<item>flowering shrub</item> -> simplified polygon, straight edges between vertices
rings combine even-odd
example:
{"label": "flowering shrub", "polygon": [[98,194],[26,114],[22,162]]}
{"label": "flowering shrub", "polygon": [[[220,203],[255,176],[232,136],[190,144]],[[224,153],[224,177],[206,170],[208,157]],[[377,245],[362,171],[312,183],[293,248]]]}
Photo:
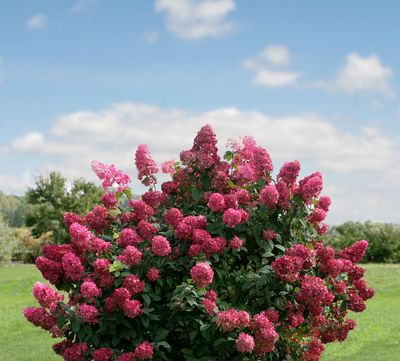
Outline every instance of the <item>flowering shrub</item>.
{"label": "flowering shrub", "polygon": [[348,310],[360,312],[366,308],[365,303],[374,293],[363,280],[364,270],[356,264],[362,259],[368,245],[366,241],[360,241],[338,253],[320,241],[318,236],[326,231],[326,225],[322,223],[329,209],[330,198],[321,195],[323,178],[318,171],[298,181],[300,166],[298,161],[285,163],[274,180],[271,175],[273,167],[270,155],[249,136],[230,145],[222,160],[218,154],[216,138],[210,126],[204,126],[197,135],[191,150],[181,152],[180,162],[166,161],[160,168],[172,177],[156,190],[158,168],[145,145],[139,145],[136,156],[139,179],[150,189],[138,199],[132,199],[129,176],[111,166],[94,161],[93,168],[108,191],[102,197],[102,203],[86,215],[65,214],[64,221],[69,227],[70,243],[45,246],[35,263],[46,279],[60,290],[68,292],[66,297],[49,286],[38,283],[34,286],[34,295],[41,307],[25,309],[24,314],[29,321],[63,340],[52,347],[67,361],[93,360],[97,361],[168,360],[206,361],[245,360],[320,360],[325,343],[345,340],[349,331],[355,328],[355,322],[347,317]]}

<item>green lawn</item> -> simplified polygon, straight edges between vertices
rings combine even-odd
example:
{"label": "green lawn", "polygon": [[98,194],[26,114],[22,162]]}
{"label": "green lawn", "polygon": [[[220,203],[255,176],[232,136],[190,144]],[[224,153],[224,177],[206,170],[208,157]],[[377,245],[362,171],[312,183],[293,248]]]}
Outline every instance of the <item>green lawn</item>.
{"label": "green lawn", "polygon": [[358,325],[357,329],[351,332],[347,340],[343,344],[337,343],[327,345],[323,361],[391,361],[400,360],[400,265],[367,264],[365,268],[367,269],[366,278],[370,286],[376,290],[376,296],[367,302],[367,311],[357,314],[352,313],[351,317],[357,321]]}
{"label": "green lawn", "polygon": [[[377,265],[371,264],[366,266],[368,283],[376,290],[376,295],[373,299],[368,301],[367,311],[361,314],[353,314],[359,326],[344,343],[328,345],[323,361],[385,361],[400,360],[400,265]],[[18,265],[0,268],[0,361],[56,361],[61,359],[52,352],[51,346],[54,341],[46,332],[32,326],[25,320],[22,314],[22,308],[36,304],[31,293],[35,281],[41,279],[40,274],[32,265]]]}

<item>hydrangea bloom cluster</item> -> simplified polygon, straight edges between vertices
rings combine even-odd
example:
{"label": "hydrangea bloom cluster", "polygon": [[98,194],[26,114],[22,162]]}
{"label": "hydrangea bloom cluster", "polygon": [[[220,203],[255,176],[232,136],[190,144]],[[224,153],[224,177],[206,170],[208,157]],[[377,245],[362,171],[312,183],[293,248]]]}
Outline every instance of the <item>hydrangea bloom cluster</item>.
{"label": "hydrangea bloom cluster", "polygon": [[326,343],[346,340],[347,334],[357,326],[348,316],[348,310],[359,312],[366,310],[366,301],[375,294],[363,279],[364,271],[359,265],[369,244],[364,239],[341,251],[325,246],[319,238],[328,228],[323,222],[331,204],[330,197],[322,195],[323,181],[319,171],[299,180],[301,167],[298,161],[285,162],[273,179],[273,164],[268,152],[248,136],[230,145],[223,158],[218,154],[217,139],[211,127],[206,125],[197,133],[192,149],[181,152],[179,161],[165,161],[160,169],[171,178],[156,188],[158,168],[146,145],[139,145],[135,157],[139,178],[149,189],[139,198],[133,198],[128,176],[111,165],[93,161],[92,167],[102,181],[106,192],[101,198],[101,203],[86,215],[66,213],[63,220],[69,228],[70,243],[58,245],[46,245],[35,263],[43,276],[60,291],[68,292],[68,298],[48,285],[35,284],[33,293],[40,307],[25,308],[24,315],[32,324],[50,332],[53,337],[64,339],[54,345],[53,350],[67,361],[100,361],[175,360],[234,361],[284,360],[314,361],[321,358]]}

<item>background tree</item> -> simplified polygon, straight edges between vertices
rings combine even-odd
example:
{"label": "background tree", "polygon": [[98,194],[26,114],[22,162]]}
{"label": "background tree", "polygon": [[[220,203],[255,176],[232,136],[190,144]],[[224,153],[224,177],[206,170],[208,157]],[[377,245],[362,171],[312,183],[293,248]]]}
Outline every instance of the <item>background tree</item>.
{"label": "background tree", "polygon": [[0,265],[9,261],[10,260],[13,247],[13,230],[9,227],[7,223],[3,221],[1,214],[0,215]]}
{"label": "background tree", "polygon": [[21,227],[24,225],[26,209],[26,202],[24,197],[13,195],[8,195],[0,191],[0,214],[2,215],[3,221],[11,227],[16,228]]}
{"label": "background tree", "polygon": [[39,237],[48,232],[52,232],[53,239],[55,243],[60,243],[65,242],[68,238],[68,233],[63,221],[63,216],[64,212],[74,212],[78,214],[84,214],[91,210],[102,193],[102,189],[91,182],[88,182],[82,178],[69,181],[58,172],[52,172],[46,177],[42,176],[37,179],[34,187],[28,189],[25,196],[27,204],[26,225],[32,228],[32,236]]}
{"label": "background tree", "polygon": [[368,221],[363,223],[350,221],[337,226],[331,227],[328,232],[323,236],[326,243],[332,245],[334,248],[339,249],[347,247],[357,241],[363,239],[368,240],[369,246],[363,262],[400,262],[400,226],[395,224],[379,223]]}

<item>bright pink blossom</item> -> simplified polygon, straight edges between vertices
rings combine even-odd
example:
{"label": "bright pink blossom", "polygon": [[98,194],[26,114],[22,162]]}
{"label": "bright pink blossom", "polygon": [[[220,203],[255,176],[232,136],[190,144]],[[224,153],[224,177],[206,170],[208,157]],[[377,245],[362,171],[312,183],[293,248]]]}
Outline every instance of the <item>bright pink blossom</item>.
{"label": "bright pink blossom", "polygon": [[99,311],[95,306],[82,303],[79,307],[79,309],[78,313],[82,318],[84,322],[96,324],[98,321]]}
{"label": "bright pink blossom", "polygon": [[143,342],[136,346],[134,353],[135,359],[140,360],[147,360],[152,358],[154,353],[152,344],[150,342],[146,341]]}
{"label": "bright pink blossom", "polygon": [[70,252],[68,252],[63,256],[62,261],[62,265],[65,276],[68,280],[73,281],[79,281],[82,277],[85,270],[79,258],[74,253]]}
{"label": "bright pink blossom", "polygon": [[130,182],[130,177],[122,171],[116,169],[114,165],[109,165],[96,161],[91,162],[92,169],[96,174],[103,182],[102,184],[105,189],[111,187],[115,182],[118,186],[118,192],[122,192],[127,189]]}
{"label": "bright pink blossom", "polygon": [[213,193],[209,196],[207,206],[214,212],[216,212],[223,211],[225,207],[225,202],[224,197],[222,194],[218,193]]}
{"label": "bright pink blossom", "polygon": [[279,197],[279,193],[277,189],[274,185],[269,185],[262,189],[260,193],[260,202],[264,204],[269,208],[274,208],[278,202]]}
{"label": "bright pink blossom", "polygon": [[239,333],[237,340],[236,338],[235,346],[238,351],[242,353],[246,353],[246,352],[250,353],[254,350],[255,344],[253,336],[243,332]]}
{"label": "bright pink blossom", "polygon": [[154,160],[153,160],[147,147],[148,146],[144,144],[140,144],[137,149],[135,155],[135,162],[138,172],[138,179],[141,180],[144,185],[149,186],[156,182],[154,174],[158,172],[157,166]]}
{"label": "bright pink blossom", "polygon": [[193,266],[190,272],[190,274],[193,280],[194,280],[198,287],[202,288],[212,283],[213,282],[214,272],[209,264],[205,262],[200,262]]}
{"label": "bright pink blossom", "polygon": [[158,268],[152,267],[147,271],[146,276],[149,280],[149,281],[153,282],[159,279],[160,279],[160,272]]}
{"label": "bright pink blossom", "polygon": [[134,246],[127,246],[121,255],[117,257],[118,260],[129,266],[133,267],[139,265],[141,261],[142,253],[139,249]]}
{"label": "bright pink blossom", "polygon": [[171,246],[169,242],[165,237],[161,236],[154,236],[151,242],[151,248],[154,255],[160,256],[164,257],[169,255],[171,252]]}
{"label": "bright pink blossom", "polygon": [[57,307],[58,303],[64,301],[64,296],[60,294],[56,291],[47,285],[43,284],[39,282],[35,282],[33,290],[33,294],[38,302],[42,307],[54,312]]}
{"label": "bright pink blossom", "polygon": [[283,166],[281,168],[277,177],[278,179],[282,179],[286,184],[290,185],[294,183],[295,183],[300,171],[300,164],[296,159],[295,161],[289,162],[285,162]]}
{"label": "bright pink blossom", "polygon": [[133,295],[137,294],[143,291],[145,286],[145,282],[144,281],[140,281],[139,277],[135,274],[131,274],[124,279],[123,283],[123,287],[129,290],[132,296]]}

